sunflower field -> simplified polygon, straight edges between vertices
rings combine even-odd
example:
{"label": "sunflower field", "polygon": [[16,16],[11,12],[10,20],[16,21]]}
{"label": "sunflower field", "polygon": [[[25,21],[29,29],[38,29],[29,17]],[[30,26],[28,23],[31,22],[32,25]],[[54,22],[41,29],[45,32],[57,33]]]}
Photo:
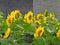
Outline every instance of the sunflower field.
{"label": "sunflower field", "polygon": [[12,11],[8,14],[6,18],[5,19],[3,15],[5,14],[2,12],[0,12],[0,45],[60,45],[60,20],[56,18],[54,13],[52,12],[47,11],[47,10],[46,8],[43,12],[39,13],[36,15],[34,15],[32,11],[29,11],[25,14],[23,14],[19,11],[21,10],[16,10]]}

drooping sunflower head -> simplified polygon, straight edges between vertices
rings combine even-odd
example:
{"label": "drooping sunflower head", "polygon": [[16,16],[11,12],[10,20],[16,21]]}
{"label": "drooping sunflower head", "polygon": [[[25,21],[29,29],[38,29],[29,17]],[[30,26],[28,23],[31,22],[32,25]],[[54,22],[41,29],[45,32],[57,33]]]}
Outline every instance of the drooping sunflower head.
{"label": "drooping sunflower head", "polygon": [[41,13],[40,13],[38,14],[37,15],[37,19],[42,19],[40,18],[44,15]]}
{"label": "drooping sunflower head", "polygon": [[45,24],[47,21],[47,17],[44,17],[43,19]]}
{"label": "drooping sunflower head", "polygon": [[14,23],[16,20],[15,15],[15,11],[13,11],[10,13],[11,19]]}
{"label": "drooping sunflower head", "polygon": [[36,39],[39,35],[41,37],[42,36],[44,31],[44,27],[38,26],[40,27],[36,28],[36,30],[34,34],[34,36]]}
{"label": "drooping sunflower head", "polygon": [[21,17],[21,14],[19,10],[14,10],[16,11],[13,11],[10,13],[11,19],[14,23],[16,20],[17,19]]}
{"label": "drooping sunflower head", "polygon": [[15,10],[15,16],[19,18],[21,17],[21,12],[19,10]]}
{"label": "drooping sunflower head", "polygon": [[49,17],[51,18],[49,19],[54,19],[55,16],[54,13],[50,13]]}
{"label": "drooping sunflower head", "polygon": [[24,22],[27,22],[27,15],[25,13],[24,18]]}
{"label": "drooping sunflower head", "polygon": [[41,24],[40,20],[36,20],[35,19],[34,24]]}
{"label": "drooping sunflower head", "polygon": [[13,19],[14,17],[15,12],[13,10],[10,14]]}
{"label": "drooping sunflower head", "polygon": [[9,18],[9,14],[8,14],[6,19]]}
{"label": "drooping sunflower head", "polygon": [[11,30],[10,32],[10,28],[8,28],[3,37],[5,39],[9,37]]}
{"label": "drooping sunflower head", "polygon": [[11,17],[10,15],[9,15],[6,20],[6,23],[9,27],[12,22]]}

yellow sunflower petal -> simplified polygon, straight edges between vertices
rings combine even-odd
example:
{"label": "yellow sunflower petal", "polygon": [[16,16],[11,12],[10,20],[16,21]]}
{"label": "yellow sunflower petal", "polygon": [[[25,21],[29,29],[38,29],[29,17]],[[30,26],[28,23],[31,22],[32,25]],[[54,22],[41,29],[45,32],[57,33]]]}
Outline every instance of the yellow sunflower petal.
{"label": "yellow sunflower petal", "polygon": [[57,37],[60,37],[60,28],[56,34]]}
{"label": "yellow sunflower petal", "polygon": [[34,12],[30,11],[26,14],[25,13],[24,20],[26,23],[30,23],[33,22],[33,13]]}
{"label": "yellow sunflower petal", "polygon": [[34,34],[34,38],[35,37],[41,36],[40,37],[42,36],[44,31],[44,27],[38,26],[40,27],[36,28],[36,30]]}
{"label": "yellow sunflower petal", "polygon": [[4,39],[8,38],[8,37],[10,34],[10,28],[8,28],[3,37]]}

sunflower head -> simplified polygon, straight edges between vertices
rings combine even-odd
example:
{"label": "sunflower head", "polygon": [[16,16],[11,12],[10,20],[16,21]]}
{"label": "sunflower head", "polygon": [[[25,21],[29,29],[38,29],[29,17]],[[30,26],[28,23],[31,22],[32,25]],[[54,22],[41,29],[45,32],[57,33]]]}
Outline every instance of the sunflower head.
{"label": "sunflower head", "polygon": [[47,21],[47,17],[44,17],[44,23],[48,22]]}
{"label": "sunflower head", "polygon": [[34,36],[36,39],[39,35],[41,37],[42,36],[44,31],[44,27],[38,26],[40,27],[36,28],[36,30],[34,34]]}
{"label": "sunflower head", "polygon": [[[15,10],[15,15],[16,17],[20,18],[21,16],[21,12],[19,10]],[[16,15],[17,15],[18,16],[16,16]]]}
{"label": "sunflower head", "polygon": [[50,19],[54,19],[55,16],[54,13],[50,13],[50,17],[49,15]]}
{"label": "sunflower head", "polygon": [[15,15],[15,11],[13,11],[10,13],[11,19],[14,23],[16,20]]}
{"label": "sunflower head", "polygon": [[27,14],[27,16],[29,19],[30,20],[31,20],[33,16],[33,12],[31,11],[30,10]]}
{"label": "sunflower head", "polygon": [[34,23],[35,24],[41,24],[39,20],[35,20]]}
{"label": "sunflower head", "polygon": [[9,27],[12,22],[11,17],[10,15],[9,15],[6,20],[6,23]]}
{"label": "sunflower head", "polygon": [[37,19],[42,19],[40,18],[44,15],[41,13],[40,13],[38,14],[37,15]]}
{"label": "sunflower head", "polygon": [[33,13],[34,12],[30,11],[24,16],[24,21],[28,23],[34,22],[33,21]]}
{"label": "sunflower head", "polygon": [[10,28],[8,28],[3,37],[5,39],[9,37],[10,33]]}

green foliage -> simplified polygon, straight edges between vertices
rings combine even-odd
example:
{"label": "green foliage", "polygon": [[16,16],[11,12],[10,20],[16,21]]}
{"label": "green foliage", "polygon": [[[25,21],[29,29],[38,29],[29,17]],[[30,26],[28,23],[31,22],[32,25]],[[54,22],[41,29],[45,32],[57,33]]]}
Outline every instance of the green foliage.
{"label": "green foliage", "polygon": [[[60,21],[56,18],[55,17],[52,24],[51,21],[51,20],[49,16],[50,13],[48,11],[46,14],[47,19],[47,23],[44,23],[44,19],[43,21],[44,17],[42,17],[41,21],[42,19],[41,24],[38,25],[34,24],[34,19],[33,22],[29,24],[30,23],[24,22],[24,15],[21,16],[21,18],[16,17],[19,19],[16,19],[15,23],[14,20],[12,22],[9,27],[6,23],[6,19],[4,19],[3,15],[4,15],[1,11],[0,14],[0,45],[60,45],[60,40],[59,36],[58,38],[56,34],[58,30],[57,28],[56,30],[57,26],[60,30],[60,24],[58,27],[57,23]],[[36,38],[35,39],[34,34],[36,30],[35,31],[36,27],[40,27],[38,26],[43,26],[44,28],[44,32],[42,36],[41,37],[39,36]],[[7,39],[4,39],[3,37],[5,33],[7,30],[7,28],[10,28],[11,30],[11,32]],[[39,20],[41,19],[37,19],[37,18],[36,16],[36,20]]]}

